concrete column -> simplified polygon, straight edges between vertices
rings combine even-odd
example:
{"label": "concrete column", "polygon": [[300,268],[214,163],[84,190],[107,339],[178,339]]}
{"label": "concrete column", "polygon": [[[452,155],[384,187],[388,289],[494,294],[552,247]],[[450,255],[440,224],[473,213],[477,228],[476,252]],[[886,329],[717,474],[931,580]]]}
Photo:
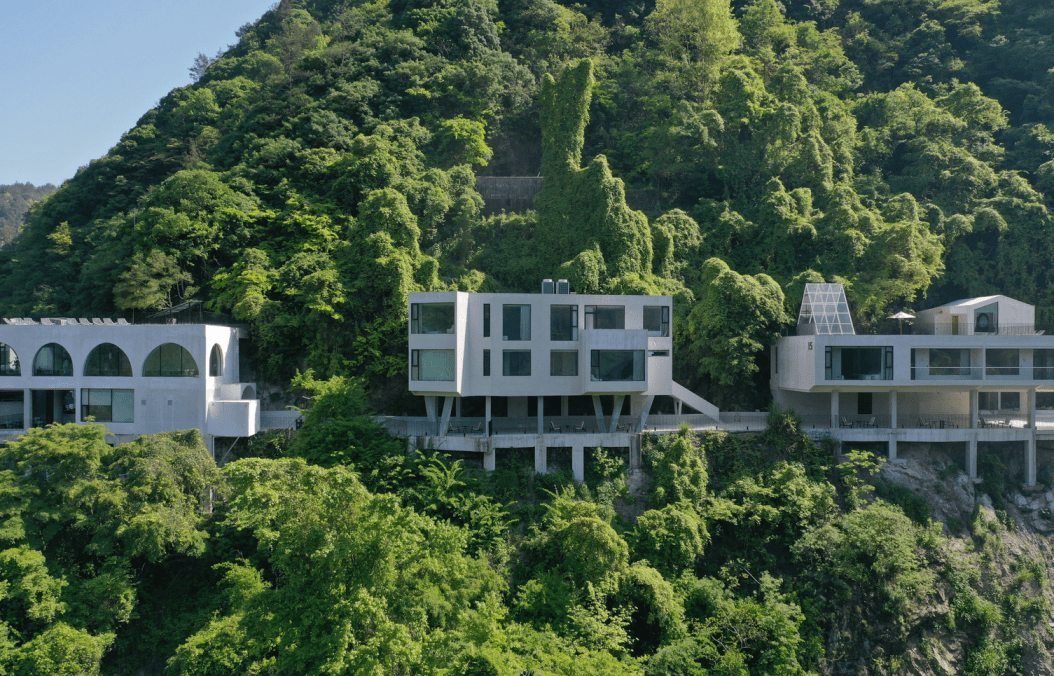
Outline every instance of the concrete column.
{"label": "concrete column", "polygon": [[537,432],[540,436],[545,433],[544,420],[544,396],[537,396]]}
{"label": "concrete column", "polygon": [[831,428],[840,428],[839,411],[839,405],[840,393],[834,390],[831,394]]}
{"label": "concrete column", "polygon": [[1026,444],[1026,486],[1032,486],[1036,485],[1036,476],[1037,472],[1036,463],[1036,431],[1034,427],[1030,430],[1030,434]]}
{"label": "concrete column", "polygon": [[970,402],[969,406],[970,410],[970,428],[977,428],[978,420],[979,394],[977,390],[970,390]]}
{"label": "concrete column", "polygon": [[23,421],[24,429],[28,430],[32,427],[33,417],[33,404],[32,389],[24,389],[24,406]]}
{"label": "concrete column", "polygon": [[449,396],[444,398],[444,402],[443,411],[438,430],[436,434],[438,436],[446,436],[447,434],[450,417],[454,398]]}
{"label": "concrete column", "polygon": [[631,435],[629,445],[629,469],[633,470],[641,468],[641,435],[635,434],[636,435]]}
{"label": "concrete column", "polygon": [[614,403],[609,430],[609,433],[615,433],[616,431],[622,409],[624,405],[625,395],[616,395],[614,398]]}
{"label": "concrete column", "polygon": [[490,394],[485,397],[485,428],[487,436],[490,436],[492,413],[492,398]]}
{"label": "concrete column", "polygon": [[895,463],[897,460],[897,439],[895,433],[891,433],[889,438],[888,447],[888,459],[890,463]]}
{"label": "concrete column", "polygon": [[574,480],[580,482],[584,481],[584,446],[572,446],[572,468]]}
{"label": "concrete column", "polygon": [[[80,404],[81,400],[81,388],[76,388],[73,390],[74,394],[74,421],[79,424],[83,423],[81,415],[82,412]],[[213,459],[215,459],[215,453],[214,449],[210,449]]]}
{"label": "concrete column", "polygon": [[496,450],[493,446],[492,439],[488,439],[488,446],[487,450],[484,454],[483,461],[485,471],[494,471],[496,468]]}
{"label": "concrete column", "polygon": [[437,415],[436,396],[425,396],[426,415],[431,422],[435,422],[437,419]]}
{"label": "concrete column", "polygon": [[970,437],[967,447],[967,472],[970,478],[975,480],[977,477],[977,445],[978,443],[976,435]]}
{"label": "concrete column", "polygon": [[460,418],[462,417],[462,397],[455,397],[455,417]]}
{"label": "concrete column", "polygon": [[[897,395],[897,390],[892,390],[890,393],[890,413],[891,429],[897,429],[898,425],[897,410],[898,406]],[[893,446],[894,452],[890,459],[895,458],[895,446]],[[892,443],[895,444],[895,438]]]}
{"label": "concrete column", "polygon": [[638,427],[637,431],[641,433],[643,432],[654,400],[654,395],[650,395],[646,397],[643,405],[638,422]]}
{"label": "concrete column", "polygon": [[1029,419],[1028,423],[1030,428],[1035,429],[1036,427],[1036,392],[1035,388],[1031,388],[1027,392],[1026,410],[1028,411]]}
{"label": "concrete column", "polygon": [[543,438],[539,436],[536,438],[535,449],[535,473],[544,474],[547,472],[547,447]]}
{"label": "concrete column", "polygon": [[561,417],[569,417],[569,396],[561,396]]}
{"label": "concrete column", "polygon": [[599,395],[593,395],[592,397],[595,415],[598,427],[597,428],[598,432],[603,433],[605,427],[604,422],[604,416],[601,401]]}

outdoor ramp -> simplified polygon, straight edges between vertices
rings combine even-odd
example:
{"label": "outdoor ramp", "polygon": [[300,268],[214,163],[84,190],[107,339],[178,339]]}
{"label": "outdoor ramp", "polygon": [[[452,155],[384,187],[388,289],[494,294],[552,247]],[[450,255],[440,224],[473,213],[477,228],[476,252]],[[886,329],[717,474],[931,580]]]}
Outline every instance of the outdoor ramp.
{"label": "outdoor ramp", "polygon": [[672,396],[686,405],[701,413],[711,417],[716,421],[720,421],[720,413],[718,408],[709,402],[674,381],[672,384]]}

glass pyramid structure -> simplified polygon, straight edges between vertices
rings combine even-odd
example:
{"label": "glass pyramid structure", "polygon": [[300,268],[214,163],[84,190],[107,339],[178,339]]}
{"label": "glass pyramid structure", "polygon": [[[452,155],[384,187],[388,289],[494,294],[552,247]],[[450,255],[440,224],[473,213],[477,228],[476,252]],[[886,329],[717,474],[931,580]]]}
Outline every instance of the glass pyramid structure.
{"label": "glass pyramid structure", "polygon": [[797,325],[799,335],[855,335],[855,331],[849,311],[843,285],[835,283],[807,283],[805,287],[803,299]]}

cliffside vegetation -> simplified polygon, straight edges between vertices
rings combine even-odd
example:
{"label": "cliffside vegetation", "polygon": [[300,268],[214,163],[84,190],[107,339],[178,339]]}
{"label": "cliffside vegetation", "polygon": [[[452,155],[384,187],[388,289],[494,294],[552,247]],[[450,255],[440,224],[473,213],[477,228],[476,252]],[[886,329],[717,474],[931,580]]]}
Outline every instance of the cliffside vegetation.
{"label": "cliffside vegetation", "polygon": [[[305,426],[292,443],[280,434],[257,439],[221,471],[212,463],[197,432],[157,435],[111,449],[100,425],[68,425],[33,431],[0,451],[0,669],[12,674],[458,674],[664,675],[735,674],[964,674],[972,676],[1044,672],[1052,668],[1051,591],[1043,537],[986,501],[938,524],[925,498],[900,484],[880,481],[880,500],[871,486],[879,463],[868,453],[851,452],[836,465],[832,448],[803,435],[794,416],[773,411],[764,435],[683,432],[645,439],[640,470],[613,451],[589,450],[587,483],[576,484],[554,455],[548,475],[534,475],[533,455],[503,454],[494,473],[468,467],[437,451],[406,455],[404,443],[389,437],[364,414],[364,392],[351,380],[301,380],[316,396]],[[913,467],[927,495],[960,491],[966,476],[950,463],[938,476]]]}
{"label": "cliffside vegetation", "polygon": [[[790,316],[804,280],[843,281],[862,326],[893,309],[1000,291],[1036,303],[1041,319],[1052,319],[1050,209],[1054,193],[1051,8],[1032,0],[753,2],[666,0],[583,4],[481,0],[285,0],[239,34],[238,44],[208,64],[196,64],[194,84],[171,92],[106,155],[83,169],[31,215],[20,240],[0,250],[1,312],[17,315],[79,315],[154,309],[195,297],[252,325],[263,375],[280,382],[299,370],[362,376],[382,407],[400,408],[383,385],[404,378],[402,316],[406,292],[418,289],[534,289],[542,277],[568,276],[580,291],[663,292],[677,296],[678,378],[724,405],[754,407],[766,397],[753,352],[765,339],[744,341],[730,360],[690,360],[693,344],[735,343],[733,329],[715,339],[703,321],[688,321],[693,302],[715,293],[705,262],[716,257],[749,283],[739,287],[743,304],[771,306],[756,293],[779,293]],[[536,212],[484,218],[473,175],[487,173],[546,176]],[[758,336],[769,335],[785,315],[766,310]],[[627,189],[649,208],[645,213],[626,207]],[[721,384],[753,377],[759,385],[733,389]]]}
{"label": "cliffside vegetation", "polygon": [[0,185],[0,247],[13,241],[19,233],[29,209],[36,203],[56,190],[55,186],[51,184],[36,186],[30,183],[17,183],[9,185]]}

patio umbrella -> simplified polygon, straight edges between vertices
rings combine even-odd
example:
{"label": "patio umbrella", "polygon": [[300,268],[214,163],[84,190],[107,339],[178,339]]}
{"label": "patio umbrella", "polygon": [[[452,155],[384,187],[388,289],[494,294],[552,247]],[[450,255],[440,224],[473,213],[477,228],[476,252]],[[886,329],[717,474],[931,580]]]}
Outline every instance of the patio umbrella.
{"label": "patio umbrella", "polygon": [[897,313],[890,316],[889,319],[897,319],[901,335],[902,333],[902,321],[905,319],[914,319],[915,316],[902,311]]}

